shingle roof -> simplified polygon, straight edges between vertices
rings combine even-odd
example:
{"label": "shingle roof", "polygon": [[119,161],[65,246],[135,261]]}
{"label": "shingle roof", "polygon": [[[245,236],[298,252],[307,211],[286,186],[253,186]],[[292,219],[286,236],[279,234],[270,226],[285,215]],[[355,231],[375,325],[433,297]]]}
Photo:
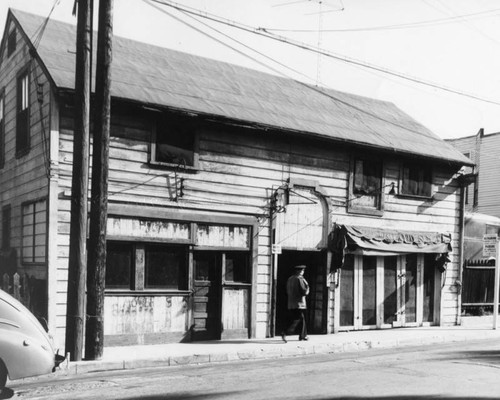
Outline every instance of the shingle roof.
{"label": "shingle roof", "polygon": [[[125,99],[228,118],[232,120],[298,132],[304,134],[330,138],[335,140],[389,150],[400,153],[426,157],[457,164],[471,164],[469,160],[454,148],[391,103],[329,89],[315,87],[299,82],[227,63],[143,43],[115,36],[113,40],[112,96]],[[50,19],[37,51],[58,89],[74,89],[76,26]],[[29,39],[44,22],[43,17],[15,10],[11,10]]]}

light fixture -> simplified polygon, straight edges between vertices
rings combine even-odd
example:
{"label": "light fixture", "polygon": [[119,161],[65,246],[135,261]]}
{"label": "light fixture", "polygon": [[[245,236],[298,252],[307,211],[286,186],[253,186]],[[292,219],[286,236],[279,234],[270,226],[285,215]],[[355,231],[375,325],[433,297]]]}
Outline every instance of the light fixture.
{"label": "light fixture", "polygon": [[391,188],[389,192],[389,194],[394,195],[398,193],[396,193],[395,182],[391,182],[390,184]]}

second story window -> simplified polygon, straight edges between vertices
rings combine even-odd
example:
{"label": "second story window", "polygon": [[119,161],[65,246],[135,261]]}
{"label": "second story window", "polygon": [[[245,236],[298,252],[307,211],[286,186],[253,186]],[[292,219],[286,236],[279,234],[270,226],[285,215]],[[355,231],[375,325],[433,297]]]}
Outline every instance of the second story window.
{"label": "second story window", "polygon": [[5,102],[4,91],[0,91],[0,169],[4,167],[5,159]]}
{"label": "second story window", "polygon": [[1,249],[6,249],[10,248],[11,226],[11,209],[10,205],[9,205],[2,207],[2,230],[1,245]]}
{"label": "second story window", "polygon": [[165,116],[157,122],[153,135],[153,140],[151,148],[151,162],[159,164],[186,167],[197,167],[197,156],[195,128],[194,124],[186,118],[182,118],[171,116]]}
{"label": "second story window", "polygon": [[430,168],[415,164],[406,164],[402,166],[400,193],[401,195],[421,197],[432,197],[432,173]]}
{"label": "second story window", "polygon": [[351,162],[351,168],[349,188],[348,210],[351,212],[358,212],[370,214],[380,214],[383,208],[382,183],[382,162],[376,159],[361,157],[355,157]]}
{"label": "second story window", "polygon": [[7,45],[7,56],[9,57],[15,52],[17,44],[17,42],[16,29],[12,30],[8,36]]}
{"label": "second story window", "polygon": [[25,154],[29,151],[30,144],[29,127],[30,112],[29,107],[29,78],[28,71],[24,71],[17,79],[17,106],[16,129],[16,156],[19,157]]}

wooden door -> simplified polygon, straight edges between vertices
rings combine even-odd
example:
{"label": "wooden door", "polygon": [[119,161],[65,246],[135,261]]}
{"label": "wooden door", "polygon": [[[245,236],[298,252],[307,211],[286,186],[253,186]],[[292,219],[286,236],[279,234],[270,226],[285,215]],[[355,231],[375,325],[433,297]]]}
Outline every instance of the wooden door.
{"label": "wooden door", "polygon": [[221,338],[221,314],[220,310],[221,300],[221,269],[220,254],[217,252],[209,252],[203,251],[194,253],[194,291],[193,295],[194,299],[194,317],[193,340],[216,340]]}

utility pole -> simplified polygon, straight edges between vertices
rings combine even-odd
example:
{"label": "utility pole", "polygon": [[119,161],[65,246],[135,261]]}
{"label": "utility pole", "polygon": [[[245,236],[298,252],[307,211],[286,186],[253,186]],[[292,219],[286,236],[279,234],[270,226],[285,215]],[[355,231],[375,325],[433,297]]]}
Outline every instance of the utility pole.
{"label": "utility pole", "polygon": [[87,287],[87,317],[85,351],[85,359],[94,360],[102,358],[103,350],[104,326],[103,322],[106,257],[106,235],[108,195],[109,153],[110,119],[110,111],[111,103],[110,99],[112,48],[112,26],[113,0],[100,0],[99,5],[98,37],[97,50],[94,130],[93,141],[90,226],[89,237]]}
{"label": "utility pole", "polygon": [[66,327],[65,344],[66,353],[70,353],[70,360],[79,362],[82,358],[85,309],[86,253],[87,228],[89,157],[90,103],[90,84],[92,33],[92,20],[93,0],[78,0],[75,83],[75,120],[73,146],[72,195],[70,226],[70,240],[68,274]]}

